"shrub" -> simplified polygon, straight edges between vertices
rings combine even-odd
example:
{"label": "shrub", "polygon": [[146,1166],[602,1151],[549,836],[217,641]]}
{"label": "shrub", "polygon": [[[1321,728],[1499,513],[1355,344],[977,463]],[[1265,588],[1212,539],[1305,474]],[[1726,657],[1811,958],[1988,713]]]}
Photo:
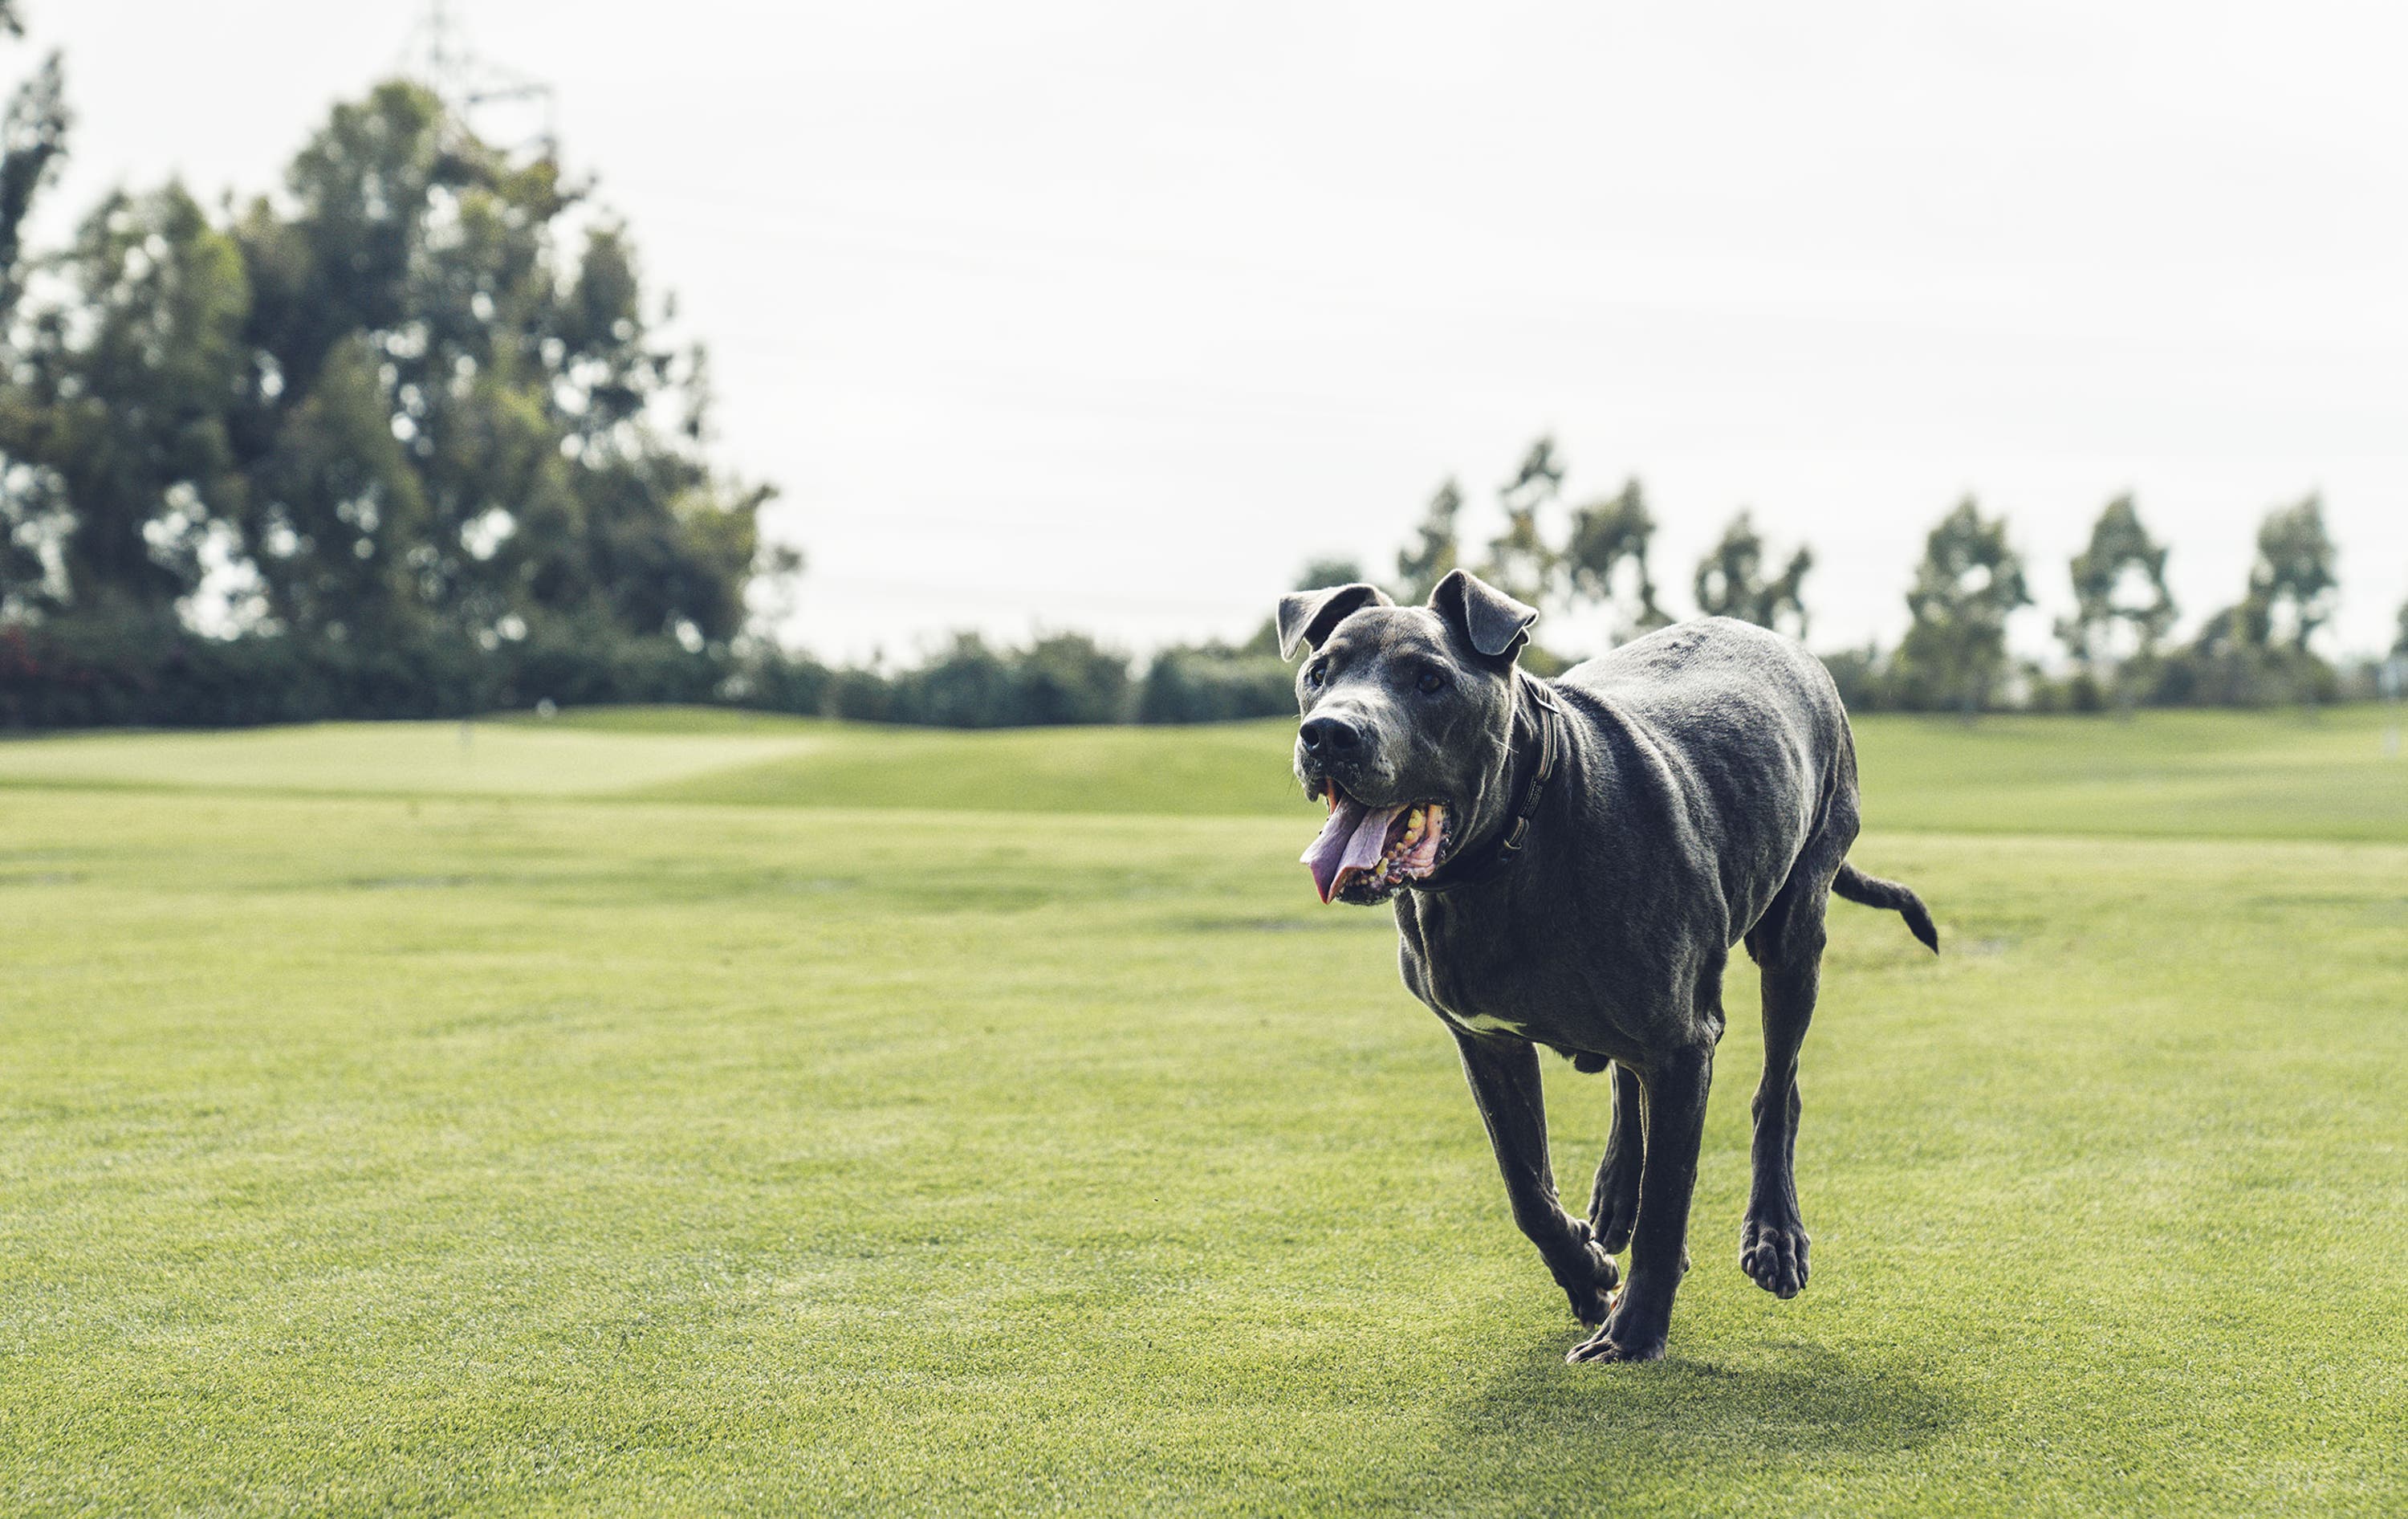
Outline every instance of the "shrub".
{"label": "shrub", "polygon": [[1151,662],[1139,691],[1136,714],[1138,722],[1155,724],[1204,723],[1293,714],[1296,705],[1293,673],[1288,666],[1274,655],[1238,652],[1220,645],[1165,650]]}

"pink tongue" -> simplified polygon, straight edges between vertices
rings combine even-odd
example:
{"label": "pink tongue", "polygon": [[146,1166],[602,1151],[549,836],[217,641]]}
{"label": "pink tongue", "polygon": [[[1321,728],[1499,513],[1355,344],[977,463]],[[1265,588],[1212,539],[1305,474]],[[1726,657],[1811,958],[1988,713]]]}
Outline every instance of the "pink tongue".
{"label": "pink tongue", "polygon": [[1340,873],[1347,868],[1368,869],[1381,858],[1389,826],[1404,807],[1371,810],[1349,798],[1339,801],[1320,834],[1299,858],[1311,868],[1322,902],[1328,902]]}

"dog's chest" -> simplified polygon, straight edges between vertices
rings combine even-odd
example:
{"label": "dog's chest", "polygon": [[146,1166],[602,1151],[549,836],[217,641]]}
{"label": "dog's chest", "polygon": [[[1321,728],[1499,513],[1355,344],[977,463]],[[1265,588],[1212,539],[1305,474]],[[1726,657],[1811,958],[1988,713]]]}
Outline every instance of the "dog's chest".
{"label": "dog's chest", "polygon": [[1565,1030],[1555,1027],[1564,1010],[1564,998],[1550,995],[1550,982],[1561,979],[1562,967],[1516,941],[1513,935],[1443,903],[1425,900],[1399,912],[1400,968],[1408,989],[1449,1022],[1479,1033],[1502,1033],[1543,1040],[1563,1036]]}
{"label": "dog's chest", "polygon": [[1526,1013],[1498,967],[1485,955],[1465,952],[1450,942],[1424,938],[1417,946],[1409,938],[1401,957],[1404,979],[1415,996],[1450,1021],[1479,1032],[1527,1033]]}
{"label": "dog's chest", "polygon": [[[1506,912],[1425,897],[1399,906],[1400,969],[1407,988],[1447,1023],[1467,1032],[1514,1037],[1566,1051],[1584,1051],[1617,1059],[1638,1058],[1661,1033],[1661,1012],[1674,1003],[1666,994],[1665,967],[1631,951],[1609,927],[1582,913],[1555,914],[1527,902],[1509,905]],[[1584,931],[1573,932],[1571,920],[1585,917]]]}

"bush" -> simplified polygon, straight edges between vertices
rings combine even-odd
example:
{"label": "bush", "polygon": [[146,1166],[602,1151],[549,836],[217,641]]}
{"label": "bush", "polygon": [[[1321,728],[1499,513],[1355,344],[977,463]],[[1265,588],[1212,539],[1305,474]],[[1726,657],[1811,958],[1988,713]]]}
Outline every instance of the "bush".
{"label": "bush", "polygon": [[1292,715],[1297,707],[1293,674],[1287,664],[1271,654],[1242,653],[1221,645],[1165,650],[1153,660],[1140,687],[1136,714],[1138,722],[1154,724],[1223,722],[1248,718]]}
{"label": "bush", "polygon": [[2339,699],[2343,686],[2338,670],[2312,653],[2290,647],[2254,647],[2239,642],[2204,639],[2164,659],[2156,671],[2147,699],[2157,705],[2256,707],[2329,703]]}
{"label": "bush", "polygon": [[719,697],[730,705],[754,709],[803,715],[818,715],[832,709],[835,675],[824,666],[807,655],[790,652],[771,643],[748,644],[736,652],[735,669],[720,685]]}
{"label": "bush", "polygon": [[1023,721],[1021,701],[1010,665],[974,633],[958,635],[951,650],[914,671],[895,678],[889,695],[888,720],[939,726],[980,728],[1011,725]]}
{"label": "bush", "polygon": [[1885,709],[1892,704],[1886,667],[1877,649],[1870,643],[1862,649],[1842,651],[1820,656],[1833,681],[1844,706],[1853,714]]}
{"label": "bush", "polygon": [[[882,679],[868,671],[849,671],[836,678],[841,715],[862,717],[875,710],[882,721],[967,728],[1110,724],[1125,721],[1130,698],[1127,661],[1080,634],[1050,635],[1025,650],[996,649],[975,633],[958,634],[951,646],[918,668]],[[883,692],[869,689],[875,681],[882,681]]]}
{"label": "bush", "polygon": [[1011,671],[1018,722],[1034,725],[1110,724],[1125,721],[1129,714],[1130,684],[1128,663],[1124,656],[1103,650],[1083,634],[1065,633],[1043,638],[1013,660]]}

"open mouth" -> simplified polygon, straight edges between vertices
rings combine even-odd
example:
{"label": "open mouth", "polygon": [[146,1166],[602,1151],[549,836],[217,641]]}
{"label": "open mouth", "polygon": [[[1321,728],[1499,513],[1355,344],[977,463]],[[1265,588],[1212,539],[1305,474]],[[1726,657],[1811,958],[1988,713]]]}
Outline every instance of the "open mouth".
{"label": "open mouth", "polygon": [[1346,795],[1334,781],[1326,781],[1323,796],[1330,813],[1323,830],[1300,858],[1310,868],[1323,903],[1340,898],[1358,903],[1375,902],[1407,882],[1430,875],[1440,862],[1445,845],[1445,808],[1436,801],[1412,802],[1387,808],[1369,807]]}

